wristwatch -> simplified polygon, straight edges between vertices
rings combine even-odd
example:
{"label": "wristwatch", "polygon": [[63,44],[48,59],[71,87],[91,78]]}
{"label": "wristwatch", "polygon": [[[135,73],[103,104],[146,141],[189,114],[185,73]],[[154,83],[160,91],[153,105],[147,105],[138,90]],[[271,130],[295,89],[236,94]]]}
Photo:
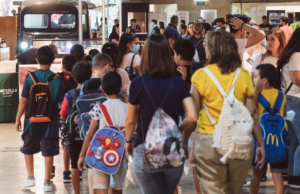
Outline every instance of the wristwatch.
{"label": "wristwatch", "polygon": [[133,142],[135,138],[133,137],[132,139],[128,141],[125,139],[126,143],[132,143]]}

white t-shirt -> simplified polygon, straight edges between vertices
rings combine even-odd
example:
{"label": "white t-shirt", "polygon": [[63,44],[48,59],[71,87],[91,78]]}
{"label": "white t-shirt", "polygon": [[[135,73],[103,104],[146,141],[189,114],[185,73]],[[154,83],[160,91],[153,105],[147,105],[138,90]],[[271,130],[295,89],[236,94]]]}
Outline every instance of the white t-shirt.
{"label": "white t-shirt", "polygon": [[[106,99],[108,100],[104,102],[103,105],[105,105],[113,123],[113,125],[120,127],[125,127],[125,120],[127,113],[128,105],[120,100],[121,99]],[[98,104],[97,103],[89,113],[92,118],[93,119],[99,122],[99,129],[101,129],[108,125],[105,121],[104,117]]]}
{"label": "white t-shirt", "polygon": [[[129,53],[125,55],[124,54],[123,60],[121,64],[120,68],[125,70],[126,68],[127,67],[131,65],[131,63],[134,53]],[[133,61],[133,68],[135,68],[140,65],[140,61],[141,59],[139,55],[137,54],[136,53]]]}
{"label": "white t-shirt", "polygon": [[251,71],[254,60],[253,62],[252,56],[251,58],[250,56],[247,52],[246,50],[243,55],[242,66],[244,68],[248,71],[251,76]]}
{"label": "white t-shirt", "polygon": [[240,39],[235,39],[236,42],[238,46],[238,52],[241,58],[241,60],[243,60],[243,56],[246,49],[246,45],[248,40],[247,38],[242,38]]}
{"label": "white t-shirt", "polygon": [[256,68],[259,64],[272,64],[276,69],[277,65],[278,58],[273,57],[271,56],[267,56],[262,62],[262,55],[258,55],[254,61],[254,63],[252,67],[252,72],[255,72]]}
{"label": "white t-shirt", "polygon": [[[291,71],[300,71],[300,52],[295,52],[291,57],[288,63],[283,67],[282,72],[282,76],[284,84],[285,91],[288,88],[291,83],[291,79],[289,73]],[[294,96],[300,98],[300,88],[298,87],[294,84],[291,88],[287,94],[288,95]]]}
{"label": "white t-shirt", "polygon": [[122,80],[122,90],[126,92],[127,94],[127,89],[128,89],[130,84],[130,80],[126,71],[120,68],[119,68],[115,71],[121,76]]}

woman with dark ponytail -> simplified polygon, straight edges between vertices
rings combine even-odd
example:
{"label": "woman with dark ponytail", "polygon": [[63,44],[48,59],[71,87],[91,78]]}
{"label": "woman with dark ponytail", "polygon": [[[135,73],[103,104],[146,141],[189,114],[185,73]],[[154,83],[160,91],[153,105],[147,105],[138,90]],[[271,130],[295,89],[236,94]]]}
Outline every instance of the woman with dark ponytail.
{"label": "woman with dark ponytail", "polygon": [[202,23],[197,22],[193,24],[193,34],[189,40],[191,40],[193,43],[197,52],[195,53],[194,60],[197,62],[204,61],[206,60],[206,56],[205,49],[203,45],[204,41],[205,29]]}
{"label": "woman with dark ponytail", "polygon": [[281,79],[284,84],[284,90],[286,94],[287,103],[286,107],[287,111],[293,110],[296,114],[292,122],[288,122],[288,126],[290,139],[289,156],[288,160],[289,160],[288,170],[289,180],[288,182],[291,188],[296,188],[300,189],[300,28],[297,28],[294,32],[290,40],[287,45],[283,51],[279,60],[278,59],[277,68],[278,78],[276,86],[277,89],[281,89]]}

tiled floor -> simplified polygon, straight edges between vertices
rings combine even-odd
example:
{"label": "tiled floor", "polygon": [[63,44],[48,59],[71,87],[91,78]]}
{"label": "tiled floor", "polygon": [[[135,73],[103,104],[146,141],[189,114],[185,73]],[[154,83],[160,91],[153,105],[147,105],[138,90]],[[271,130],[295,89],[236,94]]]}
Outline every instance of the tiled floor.
{"label": "tiled floor", "polygon": [[[14,128],[14,124],[0,124],[0,194],[38,194],[43,193],[44,167],[44,163],[41,154],[35,155],[35,161],[34,165],[35,169],[36,185],[38,186],[25,190],[21,190],[21,186],[27,175],[23,155],[19,151],[21,144],[21,133],[16,132]],[[51,193],[62,194],[73,194],[72,184],[64,184],[62,181],[62,176],[63,166],[62,155],[55,157],[56,175],[53,180],[57,191]],[[128,194],[141,194],[139,187],[132,179],[131,172],[128,171],[123,193]],[[193,181],[191,170],[187,176],[183,176],[182,181],[183,194],[196,194]],[[275,193],[270,173],[268,174],[268,182],[263,183],[259,192],[260,194],[271,193]],[[84,179],[81,184],[81,194],[88,194],[88,188],[86,179]],[[286,188],[286,194],[300,193],[300,190],[293,190],[287,187]],[[249,188],[244,187],[243,194],[249,193]]]}

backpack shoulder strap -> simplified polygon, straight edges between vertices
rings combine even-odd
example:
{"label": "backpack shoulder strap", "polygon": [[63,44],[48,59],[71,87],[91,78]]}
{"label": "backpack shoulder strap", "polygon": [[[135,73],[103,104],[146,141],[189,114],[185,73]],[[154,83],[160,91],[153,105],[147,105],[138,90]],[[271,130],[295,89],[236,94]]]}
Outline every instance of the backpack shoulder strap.
{"label": "backpack shoulder strap", "polygon": [[273,109],[277,109],[278,113],[280,111],[284,96],[282,92],[280,91],[278,91],[278,96],[273,107]]}
{"label": "backpack shoulder strap", "polygon": [[113,126],[113,123],[108,111],[105,105],[101,104],[99,104],[99,106],[106,122],[109,126]]}
{"label": "backpack shoulder strap", "polygon": [[133,62],[136,55],[135,53],[132,58],[130,67],[132,68],[133,66]]}
{"label": "backpack shoulder strap", "polygon": [[72,99],[77,99],[79,95],[80,91],[78,91],[75,89],[73,90],[71,90],[67,93],[69,93]]}
{"label": "backpack shoulder strap", "polygon": [[195,49],[203,39],[201,38],[199,42],[195,45]]}
{"label": "backpack shoulder strap", "polygon": [[38,78],[37,77],[34,72],[28,72],[28,74],[32,79],[34,83],[35,84],[39,82]]}
{"label": "backpack shoulder strap", "polygon": [[222,95],[224,97],[228,96],[227,95],[223,88],[222,87],[217,79],[211,71],[206,67],[202,69],[208,74],[208,75],[216,86]]}
{"label": "backpack shoulder strap", "polygon": [[55,74],[53,73],[50,77],[49,75],[48,82],[49,83],[50,82],[59,76],[59,74]]}
{"label": "backpack shoulder strap", "polygon": [[237,68],[233,82],[229,93],[229,96],[234,96],[235,86],[239,75],[241,71],[241,68]]}
{"label": "backpack shoulder strap", "polygon": [[260,92],[259,96],[259,100],[258,98],[260,104],[264,107],[265,110],[264,111],[265,113],[268,109],[268,107],[269,109],[271,105],[270,104]]}

